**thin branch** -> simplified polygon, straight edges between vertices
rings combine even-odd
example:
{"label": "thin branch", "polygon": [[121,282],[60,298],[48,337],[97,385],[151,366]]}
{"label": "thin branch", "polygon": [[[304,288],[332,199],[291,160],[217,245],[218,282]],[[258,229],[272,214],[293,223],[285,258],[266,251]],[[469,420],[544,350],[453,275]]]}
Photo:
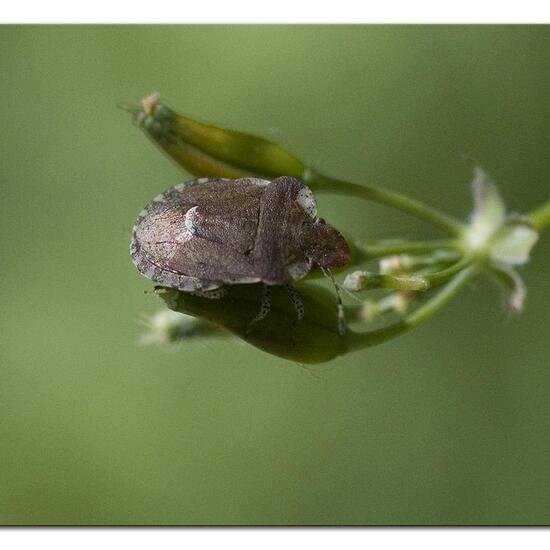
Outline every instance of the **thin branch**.
{"label": "thin branch", "polygon": [[330,192],[341,193],[376,202],[400,210],[425,221],[453,235],[459,236],[463,233],[465,226],[462,222],[421,202],[396,192],[364,184],[358,184],[332,178],[311,171],[303,175],[304,179],[312,189],[318,192]]}
{"label": "thin branch", "polygon": [[460,247],[458,241],[450,239],[446,240],[422,241],[403,241],[370,243],[359,240],[354,243],[357,250],[366,260],[371,259],[399,254],[420,254],[443,250],[459,251]]}

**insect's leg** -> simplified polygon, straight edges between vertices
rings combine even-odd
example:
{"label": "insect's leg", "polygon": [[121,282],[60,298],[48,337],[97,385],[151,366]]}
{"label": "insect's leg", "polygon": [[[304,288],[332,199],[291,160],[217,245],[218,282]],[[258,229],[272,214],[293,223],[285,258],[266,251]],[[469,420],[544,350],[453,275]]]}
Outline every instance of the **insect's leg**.
{"label": "insect's leg", "polygon": [[298,320],[301,321],[304,317],[304,306],[300,295],[296,289],[290,285],[285,285],[285,289],[286,289],[293,304],[297,314]]}
{"label": "insect's leg", "polygon": [[338,317],[338,332],[340,336],[344,335],[346,331],[346,324],[345,319],[344,308],[342,302],[340,293],[338,287],[335,287],[337,296],[338,303],[337,307]]}
{"label": "insect's leg", "polygon": [[220,288],[212,290],[207,291],[197,290],[189,293],[193,295],[210,299],[220,299],[225,296],[227,292],[227,288]]}
{"label": "insect's leg", "polygon": [[259,313],[252,319],[249,325],[249,328],[255,323],[265,318],[269,313],[271,309],[271,287],[268,285],[264,285],[262,291],[261,304]]}

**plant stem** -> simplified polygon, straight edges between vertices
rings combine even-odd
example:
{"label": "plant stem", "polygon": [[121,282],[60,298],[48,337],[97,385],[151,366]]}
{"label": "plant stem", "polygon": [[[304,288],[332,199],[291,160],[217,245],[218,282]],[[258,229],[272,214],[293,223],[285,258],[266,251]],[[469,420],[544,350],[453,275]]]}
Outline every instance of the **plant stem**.
{"label": "plant stem", "polygon": [[449,267],[440,271],[432,273],[428,273],[422,276],[429,282],[430,289],[431,288],[438,285],[448,281],[452,277],[458,273],[462,271],[472,263],[472,259],[467,256],[463,256],[460,260],[453,264]]}
{"label": "plant stem", "polygon": [[409,329],[417,326],[431,317],[439,311],[451,301],[454,297],[477,272],[477,267],[474,265],[470,265],[456,274],[437,294],[405,318],[404,322]]}
{"label": "plant stem", "polygon": [[357,250],[365,259],[371,259],[399,254],[420,254],[432,252],[439,250],[459,250],[459,242],[449,239],[447,240],[423,241],[409,241],[381,243],[376,243],[370,244],[357,241],[354,243]]}
{"label": "plant stem", "polygon": [[362,185],[332,178],[310,171],[302,177],[312,189],[318,192],[331,192],[342,193],[360,198],[377,202],[398,209],[434,225],[453,235],[461,235],[464,229],[464,224],[452,217],[418,201],[398,193],[368,185]]}
{"label": "plant stem", "polygon": [[358,333],[349,333],[348,339],[350,351],[364,348],[384,342],[409,330],[416,327],[433,316],[446,306],[478,272],[476,265],[471,265],[461,271],[444,286],[440,291],[424,304],[406,317],[401,321],[380,329],[368,332]]}
{"label": "plant stem", "polygon": [[541,206],[533,211],[528,215],[528,219],[536,230],[540,231],[544,229],[550,225],[550,200]]}

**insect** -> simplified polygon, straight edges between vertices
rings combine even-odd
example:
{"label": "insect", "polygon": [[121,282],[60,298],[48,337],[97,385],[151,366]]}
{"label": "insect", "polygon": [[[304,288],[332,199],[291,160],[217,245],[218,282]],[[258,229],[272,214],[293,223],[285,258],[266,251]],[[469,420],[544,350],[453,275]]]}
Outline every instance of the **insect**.
{"label": "insect", "polygon": [[[134,226],[131,244],[131,254],[134,264],[144,276],[164,286],[213,298],[220,297],[228,285],[264,282],[261,309],[252,323],[264,318],[270,311],[270,288],[277,285],[286,286],[300,318],[304,315],[299,294],[290,286],[316,267],[326,270],[331,267],[346,265],[350,258],[350,250],[342,235],[318,216],[315,198],[311,190],[299,179],[283,176],[271,181],[252,177],[233,180],[202,178],[172,187],[152,200],[140,213]],[[337,290],[339,306],[339,331],[343,332],[343,307]]]}

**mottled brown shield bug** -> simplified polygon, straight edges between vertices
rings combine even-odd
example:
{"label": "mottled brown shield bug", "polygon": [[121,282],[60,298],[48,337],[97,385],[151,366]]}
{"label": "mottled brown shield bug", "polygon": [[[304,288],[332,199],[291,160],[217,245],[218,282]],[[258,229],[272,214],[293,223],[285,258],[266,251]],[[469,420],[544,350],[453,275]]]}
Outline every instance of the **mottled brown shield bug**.
{"label": "mottled brown shield bug", "polygon": [[272,181],[250,177],[233,180],[202,178],[178,185],[157,196],[141,211],[133,229],[131,255],[136,266],[143,275],[163,286],[186,292],[200,293],[208,297],[218,297],[224,286],[262,282],[265,286],[261,310],[254,322],[268,315],[270,304],[269,290],[271,286],[283,285],[288,287],[300,318],[303,313],[299,296],[290,285],[302,278],[313,268],[327,268],[345,265],[350,259],[349,247],[340,233],[318,217],[316,203],[313,193],[301,180],[291,177],[280,177]]}

